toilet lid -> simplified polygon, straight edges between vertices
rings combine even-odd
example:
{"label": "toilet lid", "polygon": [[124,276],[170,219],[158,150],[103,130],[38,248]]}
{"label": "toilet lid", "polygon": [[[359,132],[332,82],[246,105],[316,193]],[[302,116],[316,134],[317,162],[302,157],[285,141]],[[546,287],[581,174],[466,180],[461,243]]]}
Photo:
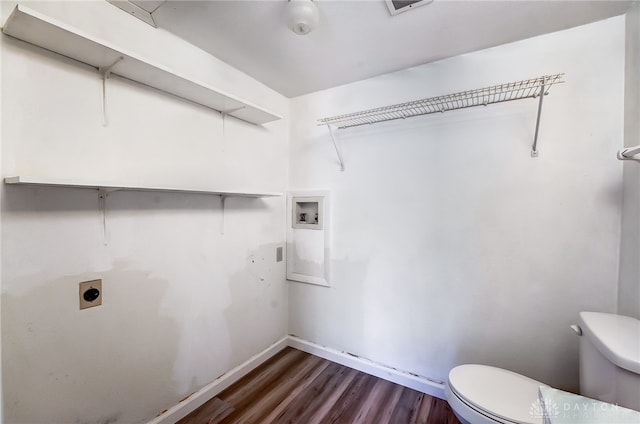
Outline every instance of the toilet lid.
{"label": "toilet lid", "polygon": [[464,401],[486,415],[493,416],[509,422],[522,423],[542,423],[542,417],[539,411],[538,390],[542,383],[513,372],[489,366],[468,364],[459,366],[451,370],[449,374],[449,384],[451,389]]}

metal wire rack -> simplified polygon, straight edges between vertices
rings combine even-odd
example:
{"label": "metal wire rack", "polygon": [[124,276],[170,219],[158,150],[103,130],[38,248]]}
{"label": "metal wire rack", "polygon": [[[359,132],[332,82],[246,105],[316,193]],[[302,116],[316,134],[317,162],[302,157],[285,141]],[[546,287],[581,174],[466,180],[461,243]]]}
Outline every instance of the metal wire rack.
{"label": "metal wire rack", "polygon": [[544,89],[544,95],[548,94],[550,87],[555,84],[562,83],[563,74],[557,74],[482,88],[434,97],[362,111],[320,119],[318,125],[333,125],[341,129],[356,126],[429,114],[510,101],[528,98],[537,98]]}
{"label": "metal wire rack", "polygon": [[343,172],[345,170],[341,150],[332,131],[332,126],[342,129],[357,126],[430,114],[435,113],[505,102],[529,98],[539,98],[535,132],[531,153],[532,157],[538,157],[537,143],[543,99],[549,92],[552,85],[563,83],[564,73],[554,74],[472,90],[418,100],[347,114],[319,119],[318,125],[327,125]]}

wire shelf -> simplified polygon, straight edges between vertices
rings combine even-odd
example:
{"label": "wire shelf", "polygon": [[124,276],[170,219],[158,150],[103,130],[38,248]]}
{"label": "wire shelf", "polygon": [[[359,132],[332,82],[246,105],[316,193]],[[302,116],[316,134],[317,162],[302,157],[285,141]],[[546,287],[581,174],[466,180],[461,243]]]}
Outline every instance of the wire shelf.
{"label": "wire shelf", "polygon": [[398,104],[347,114],[319,119],[319,125],[333,125],[340,129],[368,124],[412,117],[478,106],[485,106],[491,104],[538,97],[544,89],[544,95],[549,93],[551,86],[563,82],[563,73],[497,85],[489,87],[450,94]]}

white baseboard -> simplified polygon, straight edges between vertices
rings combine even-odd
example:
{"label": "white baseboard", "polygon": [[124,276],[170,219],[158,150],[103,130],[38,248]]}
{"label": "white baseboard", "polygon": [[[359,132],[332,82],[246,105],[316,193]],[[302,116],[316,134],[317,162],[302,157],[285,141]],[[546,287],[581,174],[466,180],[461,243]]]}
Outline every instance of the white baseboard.
{"label": "white baseboard", "polygon": [[288,345],[297,349],[363,372],[395,383],[445,400],[445,387],[444,383],[432,380],[403,371],[359,357],[298,338],[299,337],[289,335],[288,340]]}
{"label": "white baseboard", "polygon": [[284,348],[288,346],[288,336],[283,338],[228,372],[224,374],[198,391],[194,393],[160,415],[151,420],[146,424],[175,424],[175,422],[183,418],[206,402],[243,377]]}
{"label": "white baseboard", "polygon": [[148,424],[173,424],[183,418],[206,402],[243,377],[284,348],[288,346],[392,382],[442,399],[446,397],[444,383],[432,380],[403,371],[359,357],[327,347],[290,335],[281,339],[264,350],[215,380],[147,423]]}

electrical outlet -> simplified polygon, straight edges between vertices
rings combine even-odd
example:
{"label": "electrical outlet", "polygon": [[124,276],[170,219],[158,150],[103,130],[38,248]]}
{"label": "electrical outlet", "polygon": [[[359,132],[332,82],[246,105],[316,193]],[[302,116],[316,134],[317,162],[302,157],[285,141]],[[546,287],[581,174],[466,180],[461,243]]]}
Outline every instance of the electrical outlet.
{"label": "electrical outlet", "polygon": [[102,279],[98,279],[94,280],[82,282],[79,283],[79,294],[80,310],[92,307],[102,305]]}

